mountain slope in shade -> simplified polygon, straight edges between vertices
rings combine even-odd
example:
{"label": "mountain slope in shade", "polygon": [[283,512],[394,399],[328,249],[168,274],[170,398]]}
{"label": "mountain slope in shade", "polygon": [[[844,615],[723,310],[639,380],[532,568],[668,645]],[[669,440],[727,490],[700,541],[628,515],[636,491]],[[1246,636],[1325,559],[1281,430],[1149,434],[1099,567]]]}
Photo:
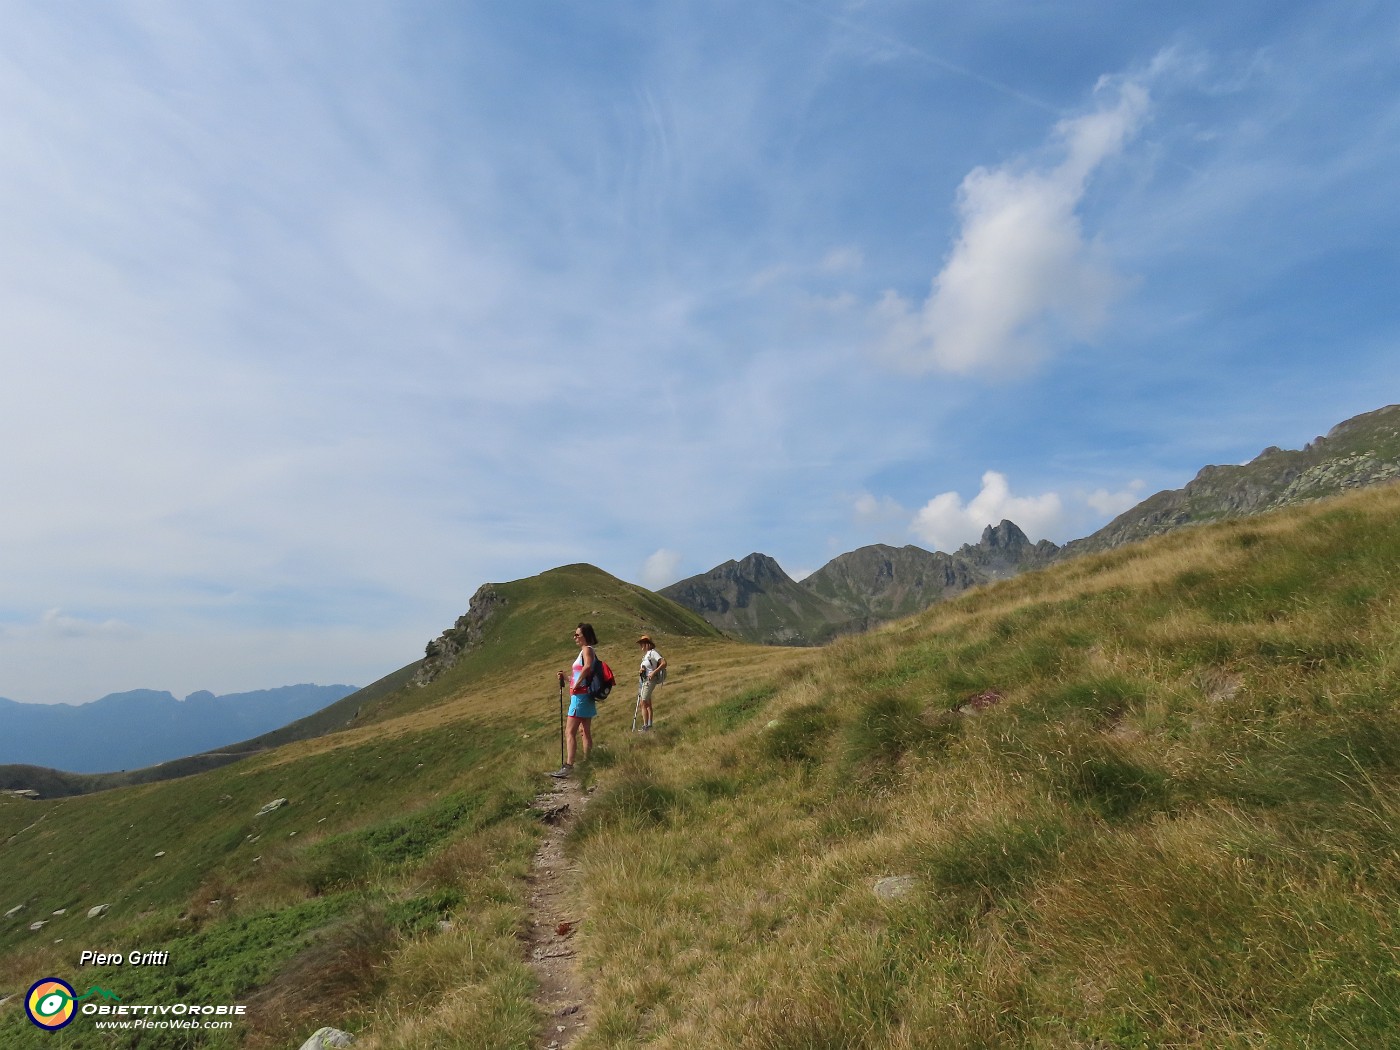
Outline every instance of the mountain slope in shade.
{"label": "mountain slope in shade", "polygon": [[700,614],[713,625],[740,639],[766,644],[813,645],[824,643],[839,634],[863,630],[879,622],[915,613],[967,589],[1053,560],[1059,548],[1045,540],[1033,544],[1013,522],[1005,521],[986,529],[978,545],[965,545],[957,554],[931,552],[913,545],[897,548],[880,543],[838,556],[800,582],[793,581],[771,556],[756,553],[661,589],[660,594]]}
{"label": "mountain slope in shade", "polygon": [[710,624],[740,639],[770,644],[811,645],[828,639],[854,618],[851,610],[793,580],[772,557],[759,553],[752,553],[740,561],[730,560],[705,573],[662,588],[658,594],[700,614]]}
{"label": "mountain slope in shade", "polygon": [[983,582],[985,577],[966,559],[909,545],[899,548],[877,543],[839,556],[802,581],[801,586],[845,611],[848,621],[864,624],[911,614]]}

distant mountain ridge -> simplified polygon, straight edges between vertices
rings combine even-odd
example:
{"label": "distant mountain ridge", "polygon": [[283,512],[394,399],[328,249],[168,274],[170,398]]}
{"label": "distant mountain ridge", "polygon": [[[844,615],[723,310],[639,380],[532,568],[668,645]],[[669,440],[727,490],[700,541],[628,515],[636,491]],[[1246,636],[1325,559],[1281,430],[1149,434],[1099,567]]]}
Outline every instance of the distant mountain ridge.
{"label": "distant mountain ridge", "polygon": [[770,556],[757,553],[663,588],[657,593],[697,612],[715,626],[741,639],[767,644],[818,645],[840,634],[857,632],[881,621],[908,615],[981,584],[1050,562],[1060,548],[1046,540],[1034,545],[1014,523],[1006,521],[987,527],[977,545],[966,545],[953,555],[909,545],[899,548],[878,543],[838,556],[802,581],[793,581]]}
{"label": "distant mountain ridge", "polygon": [[356,691],[356,686],[304,684],[221,696],[201,690],[178,701],[169,691],[129,690],[80,705],[23,703],[0,698],[0,764],[40,766],[82,774],[141,768],[206,751],[275,730],[338,701]]}
{"label": "distant mountain ridge", "polygon": [[1091,535],[1060,546],[1044,539],[1034,543],[1010,520],[986,527],[978,544],[965,544],[954,554],[876,544],[838,556],[801,582],[792,580],[771,557],[757,552],[661,589],[658,593],[700,614],[713,625],[741,639],[765,644],[814,645],[886,620],[907,616],[974,587],[1077,556],[1108,550],[1183,527],[1254,514],[1339,494],[1346,490],[1400,479],[1400,405],[1392,405],[1345,420],[1297,452],[1270,446],[1246,465],[1206,466],[1182,489],[1159,491]]}
{"label": "distant mountain ridge", "polygon": [[893,618],[913,613],[950,595],[959,593],[983,581],[967,559],[909,545],[899,548],[881,544],[864,547],[834,559],[802,581],[802,585],[817,595],[840,606],[846,613],[847,622]]}
{"label": "distant mountain ridge", "polygon": [[1066,544],[1060,557],[1103,551],[1187,526],[1254,514],[1319,499],[1351,489],[1400,480],[1400,405],[1392,405],[1345,420],[1300,450],[1290,451],[1271,446],[1245,465],[1206,466],[1183,488],[1158,492],[1087,537]]}
{"label": "distant mountain ridge", "polygon": [[747,640],[793,645],[819,644],[850,618],[849,613],[835,602],[829,601],[790,577],[771,556],[753,552],[740,561],[728,561],[705,574],[681,581],[659,591],[660,595],[694,611],[719,628]]}

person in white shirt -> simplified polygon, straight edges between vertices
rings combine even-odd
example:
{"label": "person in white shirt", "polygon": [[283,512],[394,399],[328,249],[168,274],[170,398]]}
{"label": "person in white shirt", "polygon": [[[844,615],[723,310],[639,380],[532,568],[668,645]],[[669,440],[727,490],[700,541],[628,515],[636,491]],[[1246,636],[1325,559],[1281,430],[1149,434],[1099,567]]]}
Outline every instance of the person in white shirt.
{"label": "person in white shirt", "polygon": [[665,680],[666,659],[655,649],[653,641],[648,635],[643,635],[637,641],[643,652],[640,667],[638,700],[642,721],[641,731],[648,731],[652,730],[653,716],[652,696],[655,688]]}

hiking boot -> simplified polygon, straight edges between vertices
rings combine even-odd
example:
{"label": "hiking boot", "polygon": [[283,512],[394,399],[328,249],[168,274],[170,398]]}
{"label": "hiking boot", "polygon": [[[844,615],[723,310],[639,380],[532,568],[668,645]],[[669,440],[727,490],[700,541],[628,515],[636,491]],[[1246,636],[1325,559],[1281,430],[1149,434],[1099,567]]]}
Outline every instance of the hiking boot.
{"label": "hiking boot", "polygon": [[548,774],[552,777],[560,779],[566,778],[570,776],[573,768],[571,764],[564,764],[557,770]]}

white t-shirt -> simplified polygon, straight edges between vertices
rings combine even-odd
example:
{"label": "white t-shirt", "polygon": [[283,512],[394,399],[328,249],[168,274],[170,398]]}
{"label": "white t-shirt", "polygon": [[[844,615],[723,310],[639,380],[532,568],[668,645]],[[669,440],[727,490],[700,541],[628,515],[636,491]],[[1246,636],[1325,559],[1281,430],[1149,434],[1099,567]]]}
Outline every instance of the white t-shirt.
{"label": "white t-shirt", "polygon": [[649,677],[651,673],[661,663],[662,658],[658,651],[653,648],[647,651],[641,660],[640,671]]}

